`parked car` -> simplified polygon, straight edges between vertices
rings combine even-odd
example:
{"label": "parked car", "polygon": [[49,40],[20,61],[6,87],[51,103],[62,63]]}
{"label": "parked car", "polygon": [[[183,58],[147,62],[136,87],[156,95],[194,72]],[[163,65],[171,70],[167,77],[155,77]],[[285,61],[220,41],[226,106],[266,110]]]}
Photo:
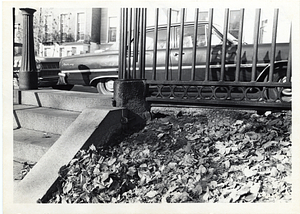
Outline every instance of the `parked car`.
{"label": "parked car", "polygon": [[[41,87],[50,87],[57,88],[58,86],[57,87],[58,78],[59,78],[58,74],[60,71],[59,67],[60,57],[35,57],[37,70],[38,74],[38,85]],[[13,73],[13,78],[18,79],[20,67],[21,65],[22,56],[20,55],[16,55],[18,56],[14,56]]]}
{"label": "parked car", "polygon": [[[60,62],[61,76],[65,84],[70,84],[89,85],[97,87],[99,93],[105,94],[109,94],[113,93],[113,81],[118,78],[119,43],[102,52],[73,56],[63,57]],[[198,25],[196,52],[196,65],[195,80],[204,80],[205,74],[206,54],[208,35],[207,36],[208,22],[202,20]],[[182,80],[190,80],[192,66],[194,38],[194,23],[190,22],[186,22],[184,28],[182,66]],[[222,31],[215,25],[212,30],[211,49],[211,65],[213,65],[209,74],[209,80],[220,80],[220,69],[223,39]],[[180,23],[171,25],[170,43],[169,68],[169,80],[176,80],[177,78],[179,53]],[[158,80],[164,80],[165,76],[165,64],[167,37],[167,25],[160,25],[158,29],[157,50],[157,60],[156,75]],[[274,81],[285,81],[287,60],[289,52],[289,43],[278,43],[276,46],[276,60],[274,76]],[[227,66],[226,68],[224,80],[233,81],[235,77],[235,69],[237,45],[237,40],[232,34],[228,33],[226,44],[226,64],[232,64],[232,66]],[[257,71],[256,76],[258,81],[265,81],[267,78],[267,71],[270,60],[269,53],[271,49],[271,44],[259,44],[258,52]],[[251,75],[253,52],[253,44],[248,44],[244,43],[242,47],[242,63],[239,81],[251,81]],[[146,79],[152,79],[154,36],[154,27],[149,27],[146,31],[145,75]]]}
{"label": "parked car", "polygon": [[47,57],[43,58],[39,57],[36,57],[37,67],[37,68],[39,75],[39,85],[42,86],[50,86],[55,87],[57,83],[59,77],[58,74],[60,72],[59,67],[60,57]]}

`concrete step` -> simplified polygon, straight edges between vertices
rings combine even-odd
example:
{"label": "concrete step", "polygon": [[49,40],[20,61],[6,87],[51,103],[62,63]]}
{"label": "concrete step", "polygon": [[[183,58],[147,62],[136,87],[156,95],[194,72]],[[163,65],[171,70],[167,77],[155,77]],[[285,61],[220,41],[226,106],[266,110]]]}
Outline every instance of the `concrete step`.
{"label": "concrete step", "polygon": [[51,187],[55,186],[55,181],[57,181],[59,169],[64,165],[67,165],[80,149],[87,148],[92,144],[98,146],[107,144],[110,137],[122,128],[120,121],[122,117],[123,109],[109,109],[105,110],[93,109],[85,109],[76,119],[51,147],[41,158],[30,171],[14,188],[14,203],[36,203],[38,199],[42,200],[47,198]]}
{"label": "concrete step", "polygon": [[24,175],[22,173],[23,167],[25,162],[29,164],[36,164],[41,158],[58,139],[61,135],[48,133],[22,128],[13,130],[13,169],[14,187],[18,184]]}
{"label": "concrete step", "polygon": [[19,102],[19,104],[31,105],[35,106],[52,108],[73,111],[81,111],[87,108],[96,108],[100,109],[104,107],[112,107],[112,96],[106,95],[101,95],[97,93],[93,93],[74,91],[69,91],[57,90],[46,88],[42,88],[37,90],[31,90],[15,92],[14,95],[19,97],[14,97],[14,102]]}
{"label": "concrete step", "polygon": [[13,132],[13,143],[14,141],[13,150],[13,159],[16,161],[20,162],[24,162],[26,161],[32,163],[38,162],[38,161],[48,150],[58,139],[61,136],[58,134],[46,133],[41,131],[37,131],[24,128],[18,128],[20,129],[15,129]]}
{"label": "concrete step", "polygon": [[78,116],[81,112],[70,111],[41,107],[34,106],[30,105],[18,105],[13,105],[14,111],[13,109],[14,119],[14,129],[19,128],[24,128],[49,133],[58,134],[62,134],[68,127]]}

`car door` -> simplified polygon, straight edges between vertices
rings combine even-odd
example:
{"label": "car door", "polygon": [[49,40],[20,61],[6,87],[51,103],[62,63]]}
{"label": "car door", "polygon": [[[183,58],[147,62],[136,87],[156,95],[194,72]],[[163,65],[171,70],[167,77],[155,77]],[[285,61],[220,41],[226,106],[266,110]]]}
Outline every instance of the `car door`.
{"label": "car door", "polygon": [[[166,62],[167,40],[167,28],[166,26],[164,27],[160,27],[158,30],[157,44],[156,73],[156,80],[165,80],[166,78]],[[145,63],[145,71],[146,69],[145,77],[149,80],[153,78],[153,63],[155,39],[155,32],[153,27],[152,29],[148,29],[146,33],[146,45],[145,58],[146,56]],[[173,28],[171,28],[170,35],[170,41],[169,64],[169,69],[168,73],[169,75],[168,79],[171,80],[172,76],[171,69],[172,62],[171,61],[171,57],[173,54],[174,41],[173,36],[174,38],[174,32]]]}
{"label": "car door", "polygon": [[[208,31],[208,27],[207,23],[199,23],[197,31],[197,38],[195,41],[194,34],[194,24],[185,25],[184,30],[183,40],[182,63],[182,71],[181,80],[191,80],[192,76],[193,47],[196,41],[196,52],[195,75],[195,80],[199,80],[201,81],[205,79],[206,61],[206,54],[208,41],[208,37],[207,33]],[[221,61],[222,42],[222,38],[213,27],[212,33],[211,44],[211,51],[210,64],[215,65],[220,65]],[[177,78],[178,74],[179,51],[181,30],[179,25],[174,29],[175,33],[175,45],[174,50],[176,50],[171,57],[172,67],[172,71],[173,75]],[[209,80],[215,80],[219,79],[219,68],[217,69],[211,69],[208,76]]]}

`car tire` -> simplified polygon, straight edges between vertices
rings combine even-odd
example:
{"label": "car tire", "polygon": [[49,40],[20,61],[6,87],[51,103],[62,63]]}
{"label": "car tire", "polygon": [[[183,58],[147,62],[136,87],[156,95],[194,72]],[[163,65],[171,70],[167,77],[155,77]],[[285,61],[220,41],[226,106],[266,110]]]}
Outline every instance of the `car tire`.
{"label": "car tire", "polygon": [[99,94],[109,95],[113,95],[114,91],[114,79],[104,79],[106,80],[99,81],[96,86],[97,90]]}
{"label": "car tire", "polygon": [[[291,102],[292,90],[291,88],[287,88],[281,89],[283,88],[277,88],[276,90],[281,92],[280,96],[279,96],[282,101],[287,102]],[[267,99],[272,100],[276,99],[277,98],[277,94],[274,89],[267,89],[266,91],[266,95]],[[286,75],[279,75],[279,73],[276,73],[275,72],[273,81],[276,82],[282,83],[286,82]],[[269,75],[267,75],[265,79],[265,82],[267,82],[269,78]]]}
{"label": "car tire", "polygon": [[69,84],[67,85],[55,85],[51,87],[54,89],[65,90],[69,91],[70,90],[75,86],[70,84]]}

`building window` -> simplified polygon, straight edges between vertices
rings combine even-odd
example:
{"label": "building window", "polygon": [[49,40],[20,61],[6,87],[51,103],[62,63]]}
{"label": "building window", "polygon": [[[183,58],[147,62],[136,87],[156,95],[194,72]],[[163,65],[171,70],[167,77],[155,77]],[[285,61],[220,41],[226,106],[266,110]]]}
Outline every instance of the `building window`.
{"label": "building window", "polygon": [[72,55],[76,55],[77,51],[77,48],[76,47],[72,47]]}
{"label": "building window", "polygon": [[62,57],[64,56],[63,53],[64,52],[64,48],[60,48],[60,52],[59,56]]}
{"label": "building window", "polygon": [[44,57],[48,57],[52,55],[52,51],[51,48],[45,48],[44,51]]}
{"label": "building window", "polygon": [[20,43],[22,42],[20,30],[20,23],[15,23],[14,26],[15,32],[13,33],[15,33],[14,37],[15,41],[13,42]]}
{"label": "building window", "polygon": [[60,17],[60,30],[61,42],[66,42],[67,38],[68,26],[68,18],[67,14],[61,14]]}
{"label": "building window", "polygon": [[45,15],[45,26],[44,24],[45,28],[45,42],[49,42],[52,41],[52,18],[51,14],[49,15]]}
{"label": "building window", "polygon": [[117,24],[117,17],[109,17],[109,21],[108,25],[109,23],[108,36],[108,42],[116,42],[116,38]]}
{"label": "building window", "polygon": [[84,40],[85,30],[85,14],[83,13],[78,13],[77,16],[77,41],[82,40]]}

